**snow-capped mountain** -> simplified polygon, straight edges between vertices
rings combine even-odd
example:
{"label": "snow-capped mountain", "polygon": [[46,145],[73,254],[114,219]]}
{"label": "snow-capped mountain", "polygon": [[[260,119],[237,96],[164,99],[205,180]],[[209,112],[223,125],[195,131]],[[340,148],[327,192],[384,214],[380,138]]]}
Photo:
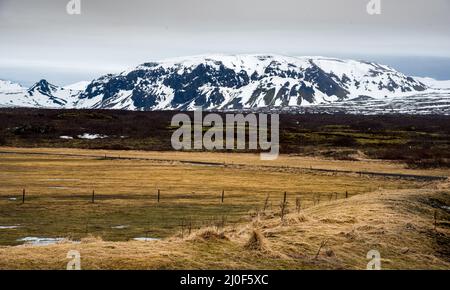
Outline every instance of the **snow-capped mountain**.
{"label": "snow-capped mountain", "polygon": [[72,108],[90,108],[144,110],[188,110],[201,105],[204,109],[227,110],[240,110],[273,109],[294,110],[307,107],[333,107],[344,108],[348,105],[353,108],[367,104],[384,104],[413,101],[418,96],[427,95],[426,99],[443,96],[444,111],[450,108],[448,104],[450,91],[442,88],[446,83],[427,78],[416,78],[405,75],[388,66],[369,62],[319,57],[291,57],[275,55],[208,55],[173,59],[157,62],[145,63],[122,73],[105,75],[90,82],[82,82],[62,88],[50,84],[43,79],[27,90],[18,85],[0,83],[0,105]]}
{"label": "snow-capped mountain", "polygon": [[152,110],[191,109],[198,105],[208,109],[245,109],[265,107],[305,106],[319,104],[326,104],[367,95],[372,98],[397,97],[424,91],[428,88],[424,84],[389,67],[373,63],[317,57],[290,57],[274,55],[239,55],[235,56],[214,55],[176,59],[142,64],[134,69],[115,75],[107,75],[93,81],[80,96],[80,100],[76,105],[99,108],[121,108],[137,110]]}
{"label": "snow-capped mountain", "polygon": [[19,84],[4,80],[0,80],[0,107],[3,106],[7,106],[12,105],[10,106],[18,105],[18,103],[23,103],[18,101],[20,100],[18,99],[22,99],[27,89],[23,87]]}
{"label": "snow-capped mountain", "polygon": [[0,81],[0,107],[32,107],[55,108],[63,108],[69,106],[75,102],[82,90],[70,89],[62,88],[49,83],[45,80],[40,80],[28,89],[16,83],[13,83],[9,81]]}

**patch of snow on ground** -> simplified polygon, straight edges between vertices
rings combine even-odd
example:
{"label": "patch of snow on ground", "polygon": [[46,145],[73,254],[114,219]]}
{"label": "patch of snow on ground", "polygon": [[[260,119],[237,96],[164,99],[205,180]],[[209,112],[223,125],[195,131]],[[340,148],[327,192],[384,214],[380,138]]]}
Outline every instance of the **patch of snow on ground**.
{"label": "patch of snow on ground", "polygon": [[23,242],[28,245],[32,245],[41,246],[56,244],[66,239],[60,238],[52,238],[32,237],[26,237],[24,238],[18,239],[17,241]]}
{"label": "patch of snow on ground", "polygon": [[139,241],[145,241],[143,242],[151,241],[155,241],[160,240],[159,238],[155,238],[143,237],[137,237],[139,238],[135,238],[132,240]]}
{"label": "patch of snow on ground", "polygon": [[117,226],[113,226],[110,228],[115,229],[124,229],[130,227],[127,225],[119,225]]}
{"label": "patch of snow on ground", "polygon": [[86,139],[90,140],[99,139],[104,139],[109,137],[107,135],[95,134],[85,133],[81,135],[76,136],[80,139]]}

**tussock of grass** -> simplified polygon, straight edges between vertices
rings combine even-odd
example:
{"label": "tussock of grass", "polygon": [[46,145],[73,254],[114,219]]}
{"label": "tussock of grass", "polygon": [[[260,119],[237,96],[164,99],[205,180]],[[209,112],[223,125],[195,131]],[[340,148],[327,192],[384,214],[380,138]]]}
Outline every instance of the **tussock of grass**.
{"label": "tussock of grass", "polygon": [[211,229],[204,229],[206,230],[201,230],[197,233],[195,234],[194,239],[194,240],[199,241],[206,241],[225,240],[229,240],[229,238],[222,232],[218,232],[217,230]]}
{"label": "tussock of grass", "polygon": [[265,239],[262,233],[257,229],[253,229],[250,234],[250,238],[249,239],[244,246],[245,249],[253,251],[259,251],[264,252],[262,251],[267,251],[267,247]]}
{"label": "tussock of grass", "polygon": [[294,214],[293,215],[289,215],[283,219],[282,224],[285,225],[294,225],[300,223],[306,222],[309,219],[303,214],[297,214],[299,215]]}
{"label": "tussock of grass", "polygon": [[323,223],[334,224],[338,223],[337,224],[343,223],[342,224],[350,223],[354,223],[356,222],[356,218],[352,217],[353,218],[340,218],[338,219],[324,218],[320,220]]}

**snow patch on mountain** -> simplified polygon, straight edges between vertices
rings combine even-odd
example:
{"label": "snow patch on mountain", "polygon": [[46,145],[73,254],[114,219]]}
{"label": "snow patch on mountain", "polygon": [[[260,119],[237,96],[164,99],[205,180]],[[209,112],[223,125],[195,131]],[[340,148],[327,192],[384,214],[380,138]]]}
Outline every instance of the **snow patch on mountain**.
{"label": "snow patch on mountain", "polygon": [[424,77],[413,77],[417,80],[423,83],[432,89],[443,90],[450,90],[450,80],[437,80],[432,78]]}
{"label": "snow patch on mountain", "polygon": [[20,104],[23,102],[22,97],[25,93],[26,92],[26,88],[22,87],[20,84],[5,80],[0,80],[0,107],[4,107],[13,106],[18,103]]}
{"label": "snow patch on mountain", "polygon": [[21,92],[26,89],[19,84],[6,80],[1,80],[0,78],[0,92],[6,93],[8,92],[13,93],[17,92]]}
{"label": "snow patch on mountain", "polygon": [[90,81],[81,81],[64,87],[62,88],[66,90],[77,91],[84,91],[88,85],[89,85]]}

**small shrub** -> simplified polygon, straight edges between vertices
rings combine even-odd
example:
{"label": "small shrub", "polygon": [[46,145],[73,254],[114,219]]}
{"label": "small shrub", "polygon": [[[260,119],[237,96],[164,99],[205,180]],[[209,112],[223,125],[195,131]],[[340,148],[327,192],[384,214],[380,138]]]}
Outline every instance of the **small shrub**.
{"label": "small shrub", "polygon": [[42,125],[26,124],[14,128],[10,131],[16,135],[39,135],[48,134],[54,132],[55,130],[52,126],[46,125]]}
{"label": "small shrub", "polygon": [[339,147],[353,147],[358,145],[358,143],[353,137],[349,136],[338,136],[340,137],[336,137],[332,142],[333,145]]}
{"label": "small shrub", "polygon": [[6,145],[7,141],[6,143],[6,138],[5,137],[0,135],[0,145]]}

